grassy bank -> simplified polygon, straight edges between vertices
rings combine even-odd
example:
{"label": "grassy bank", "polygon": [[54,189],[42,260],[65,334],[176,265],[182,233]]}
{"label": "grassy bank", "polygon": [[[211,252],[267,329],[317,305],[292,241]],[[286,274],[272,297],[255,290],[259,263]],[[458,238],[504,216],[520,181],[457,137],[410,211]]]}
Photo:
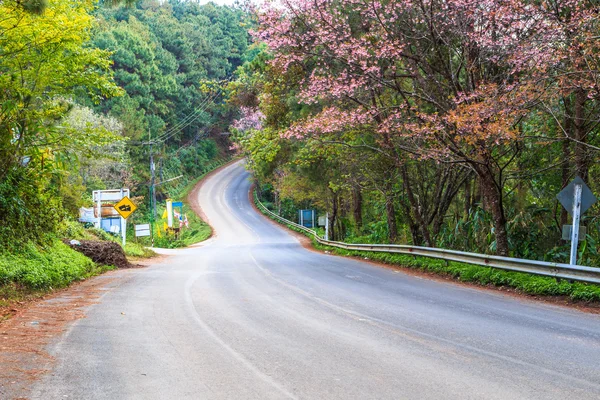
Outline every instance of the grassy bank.
{"label": "grassy bank", "polygon": [[[505,287],[514,289],[521,293],[537,296],[559,296],[568,297],[571,301],[600,303],[600,286],[596,285],[555,279],[550,277],[538,276],[524,273],[505,271],[488,267],[474,265],[456,262],[450,262],[424,257],[389,253],[346,250],[320,244],[310,235],[290,225],[284,224],[289,228],[310,237],[315,248],[326,251],[336,255],[365,258],[394,266],[405,268],[410,268],[447,277],[451,277],[459,281],[475,283],[484,286]],[[263,214],[277,222],[282,223],[277,220],[257,207]],[[254,198],[256,204],[257,198],[255,194]]]}
{"label": "grassy bank", "polygon": [[45,246],[39,246],[32,244],[25,244],[18,254],[4,252],[0,253],[0,320],[11,312],[10,308],[17,304],[40,297],[54,290],[66,287],[76,281],[80,281],[114,268],[109,266],[98,266],[88,258],[72,249],[57,239]]}

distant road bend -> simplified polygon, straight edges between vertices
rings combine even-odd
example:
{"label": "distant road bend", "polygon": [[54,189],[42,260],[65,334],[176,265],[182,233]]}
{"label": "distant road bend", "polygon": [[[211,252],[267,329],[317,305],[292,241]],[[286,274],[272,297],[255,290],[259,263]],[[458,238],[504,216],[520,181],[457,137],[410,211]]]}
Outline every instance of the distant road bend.
{"label": "distant road bend", "polygon": [[600,317],[449,283],[427,280],[353,260],[307,251],[290,234],[255,212],[248,199],[249,179],[242,163],[236,163],[218,172],[205,183],[199,195],[202,206],[218,236],[204,245],[182,250],[162,263],[138,271],[108,292],[48,350],[57,359],[56,368],[33,387],[32,399],[469,399],[600,399]]}

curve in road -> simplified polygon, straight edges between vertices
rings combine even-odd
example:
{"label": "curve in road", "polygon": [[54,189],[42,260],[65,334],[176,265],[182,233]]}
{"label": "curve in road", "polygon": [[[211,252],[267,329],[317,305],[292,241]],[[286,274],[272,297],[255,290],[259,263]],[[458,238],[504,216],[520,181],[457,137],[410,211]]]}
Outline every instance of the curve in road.
{"label": "curve in road", "polygon": [[249,178],[241,162],[223,169],[206,181],[199,193],[199,201],[217,236],[204,245],[181,250],[162,264],[139,271],[104,295],[101,302],[88,309],[87,317],[75,323],[49,350],[57,358],[57,367],[33,388],[33,399],[363,399],[600,399],[600,317],[572,310],[536,303],[444,282],[432,281],[356,261],[305,250],[294,237],[255,212],[248,199]]}

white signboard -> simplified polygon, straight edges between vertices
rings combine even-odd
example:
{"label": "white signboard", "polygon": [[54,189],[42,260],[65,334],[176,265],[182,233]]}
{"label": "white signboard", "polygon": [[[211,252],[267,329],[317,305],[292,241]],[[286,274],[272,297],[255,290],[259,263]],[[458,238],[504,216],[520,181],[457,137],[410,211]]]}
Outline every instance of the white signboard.
{"label": "white signboard", "polygon": [[151,235],[150,230],[150,224],[142,224],[140,225],[135,225],[135,236],[138,237],[142,237],[149,236]]}

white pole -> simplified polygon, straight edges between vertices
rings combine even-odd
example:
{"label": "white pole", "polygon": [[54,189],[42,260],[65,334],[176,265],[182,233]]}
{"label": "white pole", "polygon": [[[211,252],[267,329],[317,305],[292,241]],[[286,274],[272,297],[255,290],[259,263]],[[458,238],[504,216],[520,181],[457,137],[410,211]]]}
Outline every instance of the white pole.
{"label": "white pole", "polygon": [[102,229],[101,223],[102,219],[102,215],[101,198],[102,192],[100,191],[96,191],[97,193],[97,203],[98,221],[98,229]]}
{"label": "white pole", "polygon": [[312,224],[311,228],[314,229],[315,229],[315,210],[312,210]]}
{"label": "white pole", "polygon": [[167,219],[167,226],[170,228],[174,227],[173,226],[173,212],[172,201],[171,199],[167,199],[166,201]]}
{"label": "white pole", "polygon": [[573,219],[571,237],[570,265],[576,265],[577,254],[577,250],[579,238],[580,212],[581,206],[582,188],[583,188],[581,184],[576,184],[574,188],[574,192],[573,213],[572,211]]}
{"label": "white pole", "polygon": [[[125,247],[126,241],[126,222],[124,218],[122,217],[120,217],[120,227],[122,238],[122,243],[123,247]],[[122,200],[124,196],[123,189],[124,188],[121,188],[120,191],[120,196]]]}
{"label": "white pole", "polygon": [[303,226],[304,226],[303,221],[303,210],[301,210],[299,211],[300,215],[300,225]]}
{"label": "white pole", "polygon": [[329,240],[329,225],[328,212],[326,213],[325,236],[325,240]]}

